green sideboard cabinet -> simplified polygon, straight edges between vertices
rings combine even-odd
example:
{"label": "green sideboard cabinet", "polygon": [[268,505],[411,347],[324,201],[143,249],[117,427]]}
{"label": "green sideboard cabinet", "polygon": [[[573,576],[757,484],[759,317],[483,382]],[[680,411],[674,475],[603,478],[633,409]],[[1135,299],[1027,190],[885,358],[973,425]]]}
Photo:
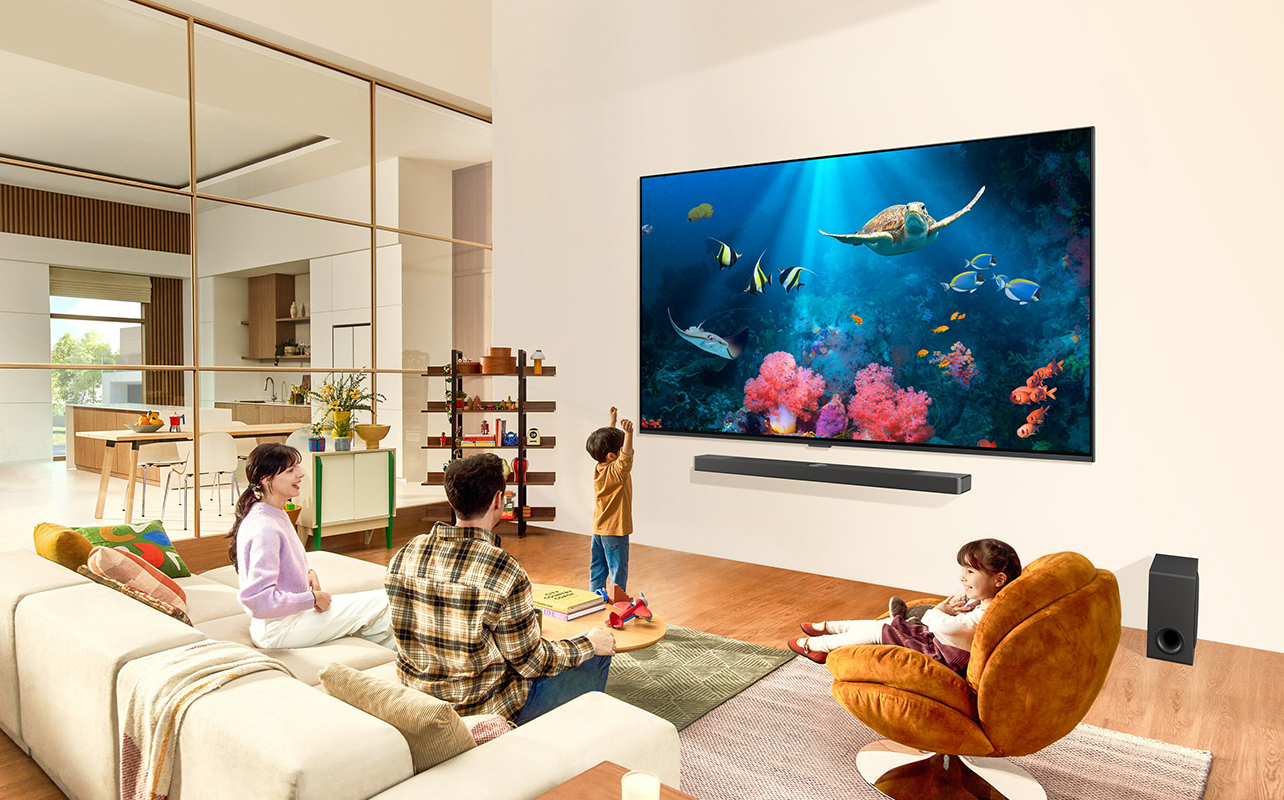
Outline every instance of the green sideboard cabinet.
{"label": "green sideboard cabinet", "polygon": [[311,452],[312,466],[310,480],[312,491],[310,524],[304,528],[311,532],[313,549],[319,550],[322,536],[384,528],[386,548],[392,547],[392,518],[395,514],[395,447],[335,452]]}

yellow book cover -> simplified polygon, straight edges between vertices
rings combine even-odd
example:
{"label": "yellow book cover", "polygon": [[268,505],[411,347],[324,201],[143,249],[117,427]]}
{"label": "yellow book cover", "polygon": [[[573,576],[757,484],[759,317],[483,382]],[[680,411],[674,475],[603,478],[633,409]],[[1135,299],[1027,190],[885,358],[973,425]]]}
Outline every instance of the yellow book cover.
{"label": "yellow book cover", "polygon": [[584,590],[560,586],[537,584],[532,584],[532,601],[534,606],[541,609],[550,609],[563,613],[571,613],[596,606],[604,605],[604,600],[597,594]]}

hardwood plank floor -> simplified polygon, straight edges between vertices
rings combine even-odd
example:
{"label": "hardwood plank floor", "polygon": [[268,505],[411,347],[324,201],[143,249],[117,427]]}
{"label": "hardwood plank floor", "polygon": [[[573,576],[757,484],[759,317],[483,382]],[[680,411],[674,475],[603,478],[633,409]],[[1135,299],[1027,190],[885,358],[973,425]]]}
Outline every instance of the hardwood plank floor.
{"label": "hardwood plank floor", "polygon": [[[1194,666],[1186,667],[1145,658],[1145,631],[1126,628],[1107,682],[1085,721],[1091,725],[1214,752],[1206,799],[1284,798],[1284,654],[1203,641],[1198,644]],[[783,647],[786,639],[799,634],[798,622],[831,618],[859,618],[881,614],[891,593],[908,598],[946,591],[951,587],[896,588],[862,583],[674,551],[634,542],[631,546],[630,590],[643,592],[667,622],[769,646]],[[522,539],[501,529],[505,546],[537,582],[587,586],[589,541],[587,536],[540,529]],[[7,737],[0,738],[0,799],[39,800],[63,797],[45,776]],[[226,546],[220,538],[176,543],[196,572],[226,564]],[[326,549],[384,565],[394,553],[378,545],[367,547],[355,536],[326,539]],[[394,528],[394,549],[425,528],[413,514],[402,514]]]}

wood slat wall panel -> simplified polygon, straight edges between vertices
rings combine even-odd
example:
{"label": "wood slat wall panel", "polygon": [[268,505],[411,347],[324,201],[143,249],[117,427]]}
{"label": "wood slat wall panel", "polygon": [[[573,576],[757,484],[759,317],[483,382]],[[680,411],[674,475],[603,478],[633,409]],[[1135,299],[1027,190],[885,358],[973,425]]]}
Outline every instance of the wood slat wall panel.
{"label": "wood slat wall panel", "polygon": [[[182,280],[175,278],[154,278],[152,280],[152,302],[144,304],[144,351],[146,364],[169,365],[181,365],[183,361],[183,337],[184,311],[182,300]],[[172,371],[144,371],[144,399],[147,404],[185,406],[183,373]]]}
{"label": "wood slat wall panel", "polygon": [[190,255],[189,224],[188,214],[9,185],[0,184],[0,232]]}

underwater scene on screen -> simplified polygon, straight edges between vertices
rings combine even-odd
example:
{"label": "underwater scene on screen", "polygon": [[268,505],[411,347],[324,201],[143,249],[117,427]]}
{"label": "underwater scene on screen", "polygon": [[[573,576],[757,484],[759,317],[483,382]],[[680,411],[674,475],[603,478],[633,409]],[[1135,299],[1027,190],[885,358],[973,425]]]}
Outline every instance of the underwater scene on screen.
{"label": "underwater scene on screen", "polygon": [[935,146],[641,178],[641,427],[645,430],[896,443],[1079,457],[1091,457],[1091,128]]}

